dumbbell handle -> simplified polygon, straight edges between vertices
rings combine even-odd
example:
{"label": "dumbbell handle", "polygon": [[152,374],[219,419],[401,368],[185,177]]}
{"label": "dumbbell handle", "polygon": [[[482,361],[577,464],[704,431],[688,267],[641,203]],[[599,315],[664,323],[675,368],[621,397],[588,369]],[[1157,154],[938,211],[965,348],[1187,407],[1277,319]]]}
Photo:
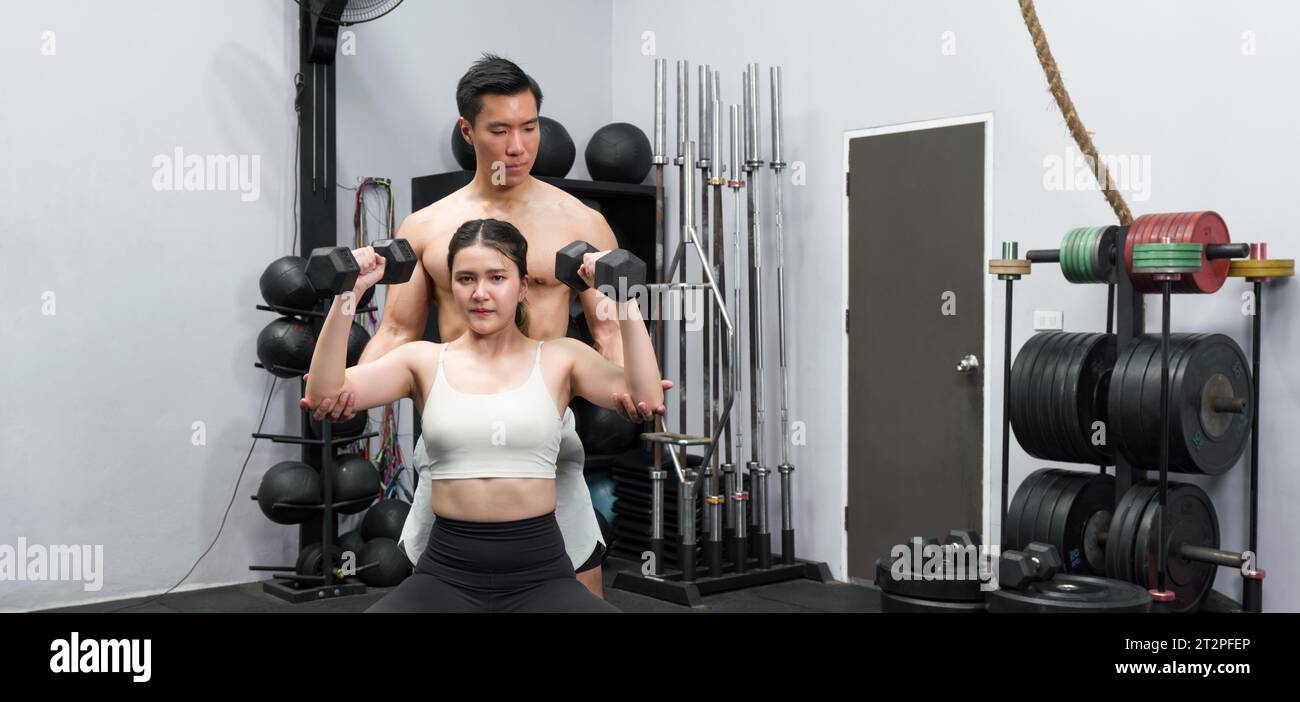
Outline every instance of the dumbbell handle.
{"label": "dumbbell handle", "polygon": [[1047,250],[1031,250],[1026,252],[1026,259],[1033,263],[1059,263],[1060,259],[1060,253],[1059,249],[1049,249]]}

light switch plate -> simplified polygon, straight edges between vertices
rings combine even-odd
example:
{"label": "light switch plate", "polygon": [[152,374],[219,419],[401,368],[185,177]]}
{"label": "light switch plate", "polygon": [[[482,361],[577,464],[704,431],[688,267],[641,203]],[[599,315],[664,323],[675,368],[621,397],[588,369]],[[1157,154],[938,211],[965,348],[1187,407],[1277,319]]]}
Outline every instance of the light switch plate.
{"label": "light switch plate", "polygon": [[1063,330],[1063,312],[1059,310],[1034,310],[1033,327],[1035,331],[1056,330]]}

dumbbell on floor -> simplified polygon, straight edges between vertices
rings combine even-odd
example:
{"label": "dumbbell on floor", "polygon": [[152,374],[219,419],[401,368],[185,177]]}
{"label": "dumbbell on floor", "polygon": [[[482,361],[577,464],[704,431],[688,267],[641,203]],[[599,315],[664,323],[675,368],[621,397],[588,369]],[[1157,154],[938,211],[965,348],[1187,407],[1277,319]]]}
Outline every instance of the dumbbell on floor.
{"label": "dumbbell on floor", "polygon": [[1029,543],[1022,551],[1003,551],[999,563],[999,587],[1006,589],[1022,590],[1032,582],[1050,579],[1061,570],[1062,562],[1054,545],[1037,542]]}
{"label": "dumbbell on floor", "polygon": [[[359,268],[351,250],[344,246],[322,247],[313,250],[307,263],[306,272],[308,280],[320,298],[338,295],[353,289],[359,274]],[[385,272],[379,283],[384,284],[403,283],[410,279],[416,265],[416,255],[406,239],[384,239],[370,244],[376,253],[385,259]]]}
{"label": "dumbbell on floor", "polygon": [[[626,249],[613,249],[596,261],[594,279],[597,287],[621,303],[637,296],[639,291],[645,289],[646,275],[646,263]],[[579,274],[585,254],[601,252],[588,242],[577,240],[556,251],[556,278],[581,294],[589,287]]]}

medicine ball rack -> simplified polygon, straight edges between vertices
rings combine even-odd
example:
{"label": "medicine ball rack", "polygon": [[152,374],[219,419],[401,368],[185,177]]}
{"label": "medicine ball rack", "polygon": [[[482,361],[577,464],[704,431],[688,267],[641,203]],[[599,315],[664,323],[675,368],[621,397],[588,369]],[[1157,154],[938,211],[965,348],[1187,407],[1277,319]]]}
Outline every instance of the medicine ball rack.
{"label": "medicine ball rack", "polygon": [[[1263,282],[1295,274],[1293,260],[1268,260],[1265,244],[1228,244],[1226,226],[1214,212],[1140,216],[1132,225],[1075,230],[1067,234],[1061,249],[1028,251],[1025,259],[1017,259],[1017,242],[1003,242],[1001,259],[990,260],[988,272],[1006,282],[1005,298],[1001,518],[1003,547],[1008,544],[1009,429],[1011,422],[1012,365],[1011,344],[1014,281],[1030,273],[1032,263],[1057,263],[1071,282],[1109,282],[1107,333],[1118,302],[1116,345],[1120,353],[1145,339],[1144,294],[1158,291],[1162,296],[1163,317],[1160,338],[1160,430],[1158,486],[1141,485],[1146,469],[1133,464],[1124,450],[1115,450],[1114,500],[1116,520],[1127,514],[1128,528],[1143,515],[1133,516],[1137,492],[1160,507],[1158,512],[1146,511],[1145,520],[1155,527],[1155,585],[1149,589],[1157,611],[1174,611],[1174,592],[1167,587],[1167,558],[1171,554],[1188,562],[1239,568],[1243,582],[1242,611],[1261,612],[1264,571],[1256,568],[1250,554],[1258,555],[1258,418]],[[1248,553],[1217,549],[1217,518],[1203,491],[1190,484],[1178,484],[1180,500],[1195,492],[1193,501],[1209,512],[1204,518],[1213,522],[1215,547],[1186,543],[1175,544],[1167,538],[1170,448],[1170,297],[1173,292],[1211,293],[1219,289],[1227,276],[1244,277],[1254,284],[1254,317],[1252,327],[1252,369],[1249,402],[1240,397],[1212,397],[1213,413],[1250,413],[1250,529]],[[1093,542],[1106,549],[1107,576],[1140,581],[1142,574],[1116,566],[1131,552],[1112,559],[1115,542],[1093,533]],[[1113,445],[1119,418],[1111,416],[1105,443]],[[1044,475],[1060,471],[1039,471],[1030,477],[1040,483],[1059,478]],[[1108,383],[1123,382],[1119,368]],[[1216,233],[1204,235],[1201,222]],[[1206,588],[1213,585],[1212,570]]]}
{"label": "medicine ball rack", "polygon": [[[254,438],[302,445],[301,461],[316,469],[321,476],[322,505],[291,505],[276,503],[272,509],[284,509],[320,511],[322,517],[317,524],[310,520],[299,525],[299,553],[309,545],[320,543],[323,554],[329,554],[339,539],[337,514],[339,509],[375,500],[372,496],[341,502],[333,501],[335,457],[334,447],[368,439],[379,434],[373,431],[357,435],[334,437],[334,423],[322,420],[320,429],[321,439],[311,439],[309,412],[300,411],[300,435],[253,433]],[[351,575],[344,576],[340,568],[329,567],[329,557],[322,557],[323,574],[298,574],[295,566],[249,565],[251,571],[269,571],[275,573],[274,580],[263,582],[263,591],[288,602],[299,603],[329,598],[365,594],[367,586]],[[300,318],[311,326],[313,337],[319,338],[326,314],[319,306],[323,304],[327,310],[333,299],[328,297],[313,310],[294,309],[275,305],[256,305],[257,309]],[[258,361],[254,366],[275,372],[280,377],[294,376],[300,379],[300,394],[305,394],[306,381],[301,379],[309,369],[287,368],[276,365],[268,368]],[[371,305],[357,310],[357,315],[376,310],[376,306]],[[357,571],[375,565],[357,566]]]}

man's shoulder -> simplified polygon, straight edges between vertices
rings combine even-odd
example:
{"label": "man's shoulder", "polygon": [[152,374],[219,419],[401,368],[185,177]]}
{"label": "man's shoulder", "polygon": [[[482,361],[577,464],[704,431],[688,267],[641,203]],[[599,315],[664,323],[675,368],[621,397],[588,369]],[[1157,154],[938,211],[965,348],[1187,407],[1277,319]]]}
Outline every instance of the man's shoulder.
{"label": "man's shoulder", "polygon": [[445,224],[454,219],[457,211],[464,206],[462,188],[410,214],[404,221],[402,227],[404,236],[414,243],[424,244],[433,236],[439,233],[447,233]]}

